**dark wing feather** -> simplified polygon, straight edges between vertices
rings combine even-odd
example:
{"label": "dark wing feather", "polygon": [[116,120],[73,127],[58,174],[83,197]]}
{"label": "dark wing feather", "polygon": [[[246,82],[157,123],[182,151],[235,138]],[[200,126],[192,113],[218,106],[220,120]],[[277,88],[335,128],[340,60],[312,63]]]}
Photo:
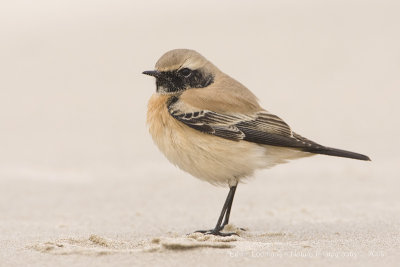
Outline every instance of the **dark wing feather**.
{"label": "dark wing feather", "polygon": [[369,157],[358,153],[323,146],[316,143],[293,132],[287,124],[280,118],[266,111],[261,111],[251,116],[239,114],[222,114],[210,111],[182,112],[175,104],[177,100],[168,104],[168,109],[170,113],[174,118],[188,126],[199,131],[221,137],[227,139],[237,141],[243,140],[259,144],[295,148],[312,153],[320,154],[364,160],[370,160]]}
{"label": "dark wing feather", "polygon": [[222,114],[210,111],[202,111],[187,113],[182,112],[173,105],[169,105],[169,113],[176,119],[190,127],[203,132],[224,138],[237,141],[243,140],[260,144],[297,148],[320,147],[321,146],[292,132],[289,126],[280,118],[266,111],[260,111],[252,116],[239,114]]}
{"label": "dark wing feather", "polygon": [[245,136],[243,132],[238,129],[235,124],[241,120],[235,116],[220,114],[208,111],[203,111],[188,113],[184,113],[174,110],[170,106],[169,110],[170,114],[176,119],[182,122],[190,127],[205,133],[211,134],[228,139],[237,141],[242,140]]}

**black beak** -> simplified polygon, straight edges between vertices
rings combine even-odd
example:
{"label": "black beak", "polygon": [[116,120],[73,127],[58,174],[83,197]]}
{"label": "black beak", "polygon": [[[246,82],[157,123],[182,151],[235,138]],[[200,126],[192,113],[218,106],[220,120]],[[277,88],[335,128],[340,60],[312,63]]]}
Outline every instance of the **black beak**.
{"label": "black beak", "polygon": [[160,77],[162,73],[158,71],[154,70],[155,71],[145,71],[141,73],[147,75],[152,76],[158,78]]}

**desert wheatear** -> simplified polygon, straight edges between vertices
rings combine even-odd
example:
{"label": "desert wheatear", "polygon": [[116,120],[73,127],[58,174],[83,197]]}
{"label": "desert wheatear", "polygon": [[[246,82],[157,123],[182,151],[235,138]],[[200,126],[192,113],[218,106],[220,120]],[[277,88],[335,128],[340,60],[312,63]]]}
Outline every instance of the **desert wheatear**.
{"label": "desert wheatear", "polygon": [[367,156],[356,153],[324,146],[296,134],[282,119],[259,106],[256,96],[240,83],[224,73],[196,51],[184,49],[177,49],[165,53],[157,62],[154,70],[142,72],[156,78],[156,92],[151,98],[148,104],[147,121],[153,140],[169,161],[196,177],[215,185],[224,185],[229,186],[230,190],[215,228],[211,230],[202,232],[217,235],[228,235],[232,233],[220,233],[224,226],[228,224],[232,204],[237,184],[242,180],[252,175],[256,169],[267,168],[295,159],[320,154],[364,160],[371,160]]}

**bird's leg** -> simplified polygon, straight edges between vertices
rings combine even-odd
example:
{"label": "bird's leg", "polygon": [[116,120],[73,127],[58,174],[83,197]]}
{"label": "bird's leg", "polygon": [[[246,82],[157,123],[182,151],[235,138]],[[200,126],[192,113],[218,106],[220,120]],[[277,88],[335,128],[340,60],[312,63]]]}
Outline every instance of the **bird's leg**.
{"label": "bird's leg", "polygon": [[226,211],[225,218],[221,228],[222,230],[229,222],[230,214],[233,201],[235,193],[237,186],[236,184],[236,186],[232,186],[231,189],[233,191],[231,195],[232,195]]}
{"label": "bird's leg", "polygon": [[[237,185],[231,187],[223,207],[215,228],[211,230],[203,230],[195,231],[207,234],[208,234],[224,236],[229,236],[234,234],[236,233],[222,233],[220,232],[226,224],[228,224],[231,208]],[[222,223],[223,219],[225,221]]]}

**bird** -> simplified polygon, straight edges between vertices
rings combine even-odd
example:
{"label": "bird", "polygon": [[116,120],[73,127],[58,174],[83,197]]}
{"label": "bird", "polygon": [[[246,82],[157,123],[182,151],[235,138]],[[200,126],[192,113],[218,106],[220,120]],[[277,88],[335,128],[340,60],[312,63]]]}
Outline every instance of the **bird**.
{"label": "bird", "polygon": [[238,183],[252,176],[255,170],[269,168],[296,159],[307,157],[318,154],[369,161],[369,157],[365,155],[321,145],[294,132],[289,125],[279,117],[261,107],[256,96],[242,84],[220,70],[216,66],[195,50],[185,49],[174,49],[163,54],[155,64],[155,69],[142,73],[156,78],[156,91],[150,98],[147,109],[147,126],[154,142],[170,162],[195,177],[217,186],[224,186],[229,187],[229,191],[215,227],[210,230],[200,230],[196,232],[218,236],[227,236],[235,234],[223,232],[224,228],[229,222],[232,205]]}

